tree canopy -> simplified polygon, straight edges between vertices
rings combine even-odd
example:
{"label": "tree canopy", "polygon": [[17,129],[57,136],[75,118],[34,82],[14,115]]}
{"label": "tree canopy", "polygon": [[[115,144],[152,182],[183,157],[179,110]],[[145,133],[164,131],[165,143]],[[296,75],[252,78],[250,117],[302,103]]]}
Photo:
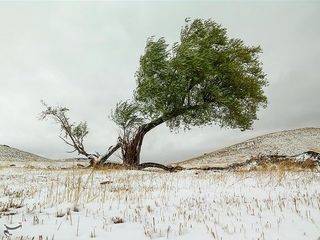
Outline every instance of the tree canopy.
{"label": "tree canopy", "polygon": [[155,39],[154,37],[148,39],[144,53],[140,59],[140,66],[136,74],[137,86],[134,95],[134,100],[145,118],[153,121],[160,118],[171,128],[198,126],[216,123],[223,127],[239,128],[243,130],[249,129],[256,118],[257,108],[266,106],[267,99],[262,88],[267,85],[266,76],[262,68],[262,64],[259,58],[261,51],[260,46],[248,46],[240,39],[228,37],[226,29],[212,20],[195,19],[194,21],[186,20],[186,25],[181,29],[180,41],[169,47],[164,38]]}

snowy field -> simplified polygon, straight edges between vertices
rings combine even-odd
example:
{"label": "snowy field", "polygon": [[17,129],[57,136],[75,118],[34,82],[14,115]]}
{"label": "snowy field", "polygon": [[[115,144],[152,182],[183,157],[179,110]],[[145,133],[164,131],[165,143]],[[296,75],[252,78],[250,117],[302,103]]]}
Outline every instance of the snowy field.
{"label": "snowy field", "polygon": [[[89,169],[51,169],[30,166],[0,166],[0,239],[19,239],[50,240],[67,239],[183,239],[187,240],[224,239],[318,239],[320,235],[320,172],[227,172],[183,171],[176,173],[118,170],[101,170],[93,172]],[[11,236],[5,237],[5,224],[10,227],[22,225],[22,228],[10,231]]]}

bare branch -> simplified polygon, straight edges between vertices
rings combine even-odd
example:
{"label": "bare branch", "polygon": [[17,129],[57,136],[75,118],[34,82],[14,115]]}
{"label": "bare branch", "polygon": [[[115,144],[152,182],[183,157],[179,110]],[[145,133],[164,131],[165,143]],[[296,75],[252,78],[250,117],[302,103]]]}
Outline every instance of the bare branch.
{"label": "bare branch", "polygon": [[73,122],[71,124],[69,117],[67,116],[68,108],[60,106],[53,107],[48,105],[43,101],[41,101],[45,109],[41,112],[40,116],[40,120],[44,120],[50,118],[54,120],[59,125],[61,129],[61,133],[59,137],[65,143],[73,148],[72,152],[78,152],[79,155],[83,155],[87,157],[92,156],[98,157],[96,154],[90,154],[86,151],[83,143],[85,138],[89,134],[88,128],[86,122],[81,122],[77,124]]}
{"label": "bare branch", "polygon": [[114,146],[110,146],[107,153],[99,159],[99,160],[98,164],[102,164],[106,162],[111,155],[118,150],[121,146],[122,145],[120,141]]}

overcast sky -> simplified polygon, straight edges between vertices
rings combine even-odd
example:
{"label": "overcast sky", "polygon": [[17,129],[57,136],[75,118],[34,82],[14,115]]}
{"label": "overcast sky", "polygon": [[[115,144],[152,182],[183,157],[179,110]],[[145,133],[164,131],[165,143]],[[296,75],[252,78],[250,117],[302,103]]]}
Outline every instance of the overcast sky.
{"label": "overcast sky", "polygon": [[59,128],[51,121],[38,121],[41,98],[50,104],[63,104],[71,109],[70,115],[74,121],[87,120],[91,131],[88,140],[88,150],[103,153],[108,146],[115,143],[117,136],[117,127],[107,118],[117,101],[130,98],[135,85],[134,74],[138,67],[139,57],[143,52],[147,37],[151,36],[164,37],[170,42],[177,41],[185,18],[211,18],[226,27],[230,36],[242,38],[247,44],[261,45],[263,49],[262,60],[270,84],[265,90],[269,99],[268,108],[259,112],[259,119],[250,131],[242,132],[238,130],[221,129],[216,126],[201,128],[194,128],[187,132],[171,133],[164,125],[148,133],[142,151],[142,161],[170,162],[188,158],[271,131],[304,127],[320,127],[320,13],[320,4],[316,2],[310,3],[280,3],[266,2],[262,3],[184,2],[171,3],[167,2],[93,3],[60,3],[0,3],[0,144],[5,144],[52,158],[71,157],[66,151],[69,150],[57,136]]}

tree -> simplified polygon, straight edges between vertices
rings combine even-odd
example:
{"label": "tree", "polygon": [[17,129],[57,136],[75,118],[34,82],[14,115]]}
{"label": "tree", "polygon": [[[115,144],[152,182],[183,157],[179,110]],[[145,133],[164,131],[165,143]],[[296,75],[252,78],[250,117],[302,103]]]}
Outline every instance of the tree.
{"label": "tree", "polygon": [[237,128],[244,130],[251,128],[253,121],[257,119],[257,112],[260,107],[266,107],[267,101],[263,89],[267,84],[259,56],[262,49],[258,46],[248,46],[240,39],[228,37],[226,29],[210,19],[206,20],[196,19],[192,21],[186,19],[186,25],[181,29],[180,41],[169,47],[164,38],[156,39],[152,37],[148,39],[144,53],[140,59],[140,65],[136,75],[136,87],[132,101],[120,102],[112,113],[112,119],[122,130],[119,143],[121,146],[124,164],[135,166],[139,165],[141,148],[145,135],[154,128],[164,123],[171,129],[177,129],[181,128],[188,129],[193,126],[199,126],[217,124],[222,127]]}
{"label": "tree", "polygon": [[46,108],[41,113],[40,120],[44,120],[50,117],[57,123],[61,126],[59,138],[63,140],[68,146],[72,147],[72,151],[70,153],[76,152],[81,155],[88,157],[95,154],[89,154],[85,149],[84,144],[84,140],[89,132],[86,122],[81,122],[77,124],[70,121],[69,117],[67,116],[68,108],[60,106],[53,107],[49,106],[42,100],[42,105]]}
{"label": "tree", "polygon": [[[127,101],[117,103],[115,111],[111,115],[111,119],[120,127],[121,131],[118,144],[121,146],[121,150],[123,159],[130,159],[131,154],[130,150],[132,149],[128,148],[135,137],[137,133],[137,129],[145,122],[139,111],[139,107],[135,103],[131,103]],[[133,165],[128,162],[125,162],[127,165]]]}
{"label": "tree", "polygon": [[80,155],[87,157],[91,161],[91,165],[97,162],[104,161],[112,155],[120,146],[119,144],[109,147],[109,148],[106,154],[102,156],[98,153],[88,153],[84,145],[84,141],[89,132],[88,125],[87,127],[87,122],[79,122],[81,123],[70,122],[70,118],[68,116],[69,109],[65,107],[61,106],[51,106],[47,105],[43,100],[42,103],[45,109],[41,112],[40,116],[40,120],[44,120],[48,118],[53,119],[56,123],[60,125],[60,133],[59,138],[72,149],[69,153],[73,153],[76,152]]}
{"label": "tree", "polygon": [[140,164],[140,152],[145,135],[154,128],[164,123],[171,129],[178,129],[182,128],[187,130],[194,126],[217,124],[222,127],[237,128],[244,130],[250,129],[257,118],[257,111],[262,107],[266,107],[267,101],[263,89],[267,84],[266,76],[262,68],[262,64],[259,58],[261,51],[260,46],[248,46],[240,39],[228,37],[226,29],[212,20],[195,19],[193,22],[186,18],[186,23],[180,34],[180,41],[169,46],[163,38],[156,39],[152,37],[148,39],[144,52],[140,59],[140,66],[135,75],[137,85],[132,100],[119,102],[111,114],[111,119],[120,127],[121,131],[116,145],[110,147],[105,155],[89,154],[85,149],[83,142],[88,133],[86,121],[78,124],[70,123],[66,113],[70,110],[64,107],[51,107],[45,104],[46,109],[42,113],[42,120],[49,116],[61,125],[62,134],[60,138],[75,151],[87,157],[93,157],[94,163],[104,163],[120,147],[124,164],[135,167],[139,169],[150,166],[161,167],[167,170],[172,170],[172,168],[153,163],[146,163]]}

